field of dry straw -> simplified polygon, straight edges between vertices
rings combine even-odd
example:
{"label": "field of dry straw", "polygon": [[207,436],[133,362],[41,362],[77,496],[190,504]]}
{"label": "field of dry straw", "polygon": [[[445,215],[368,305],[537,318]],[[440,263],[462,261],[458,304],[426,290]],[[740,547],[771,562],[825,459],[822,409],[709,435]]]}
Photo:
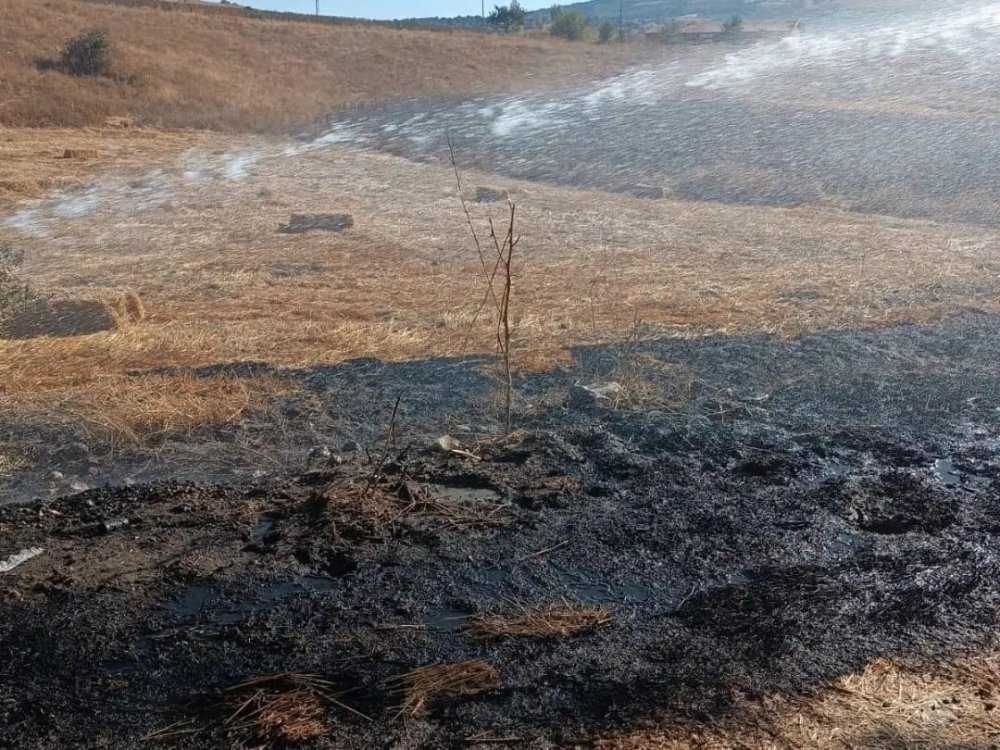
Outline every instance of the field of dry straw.
{"label": "field of dry straw", "polygon": [[[192,383],[182,375],[141,375],[152,368],[184,368],[249,359],[300,368],[364,356],[395,360],[492,351],[489,321],[477,316],[483,281],[450,166],[413,164],[397,157],[330,147],[286,159],[287,142],[266,138],[231,140],[223,151],[217,135],[166,137],[164,153],[127,166],[95,184],[86,211],[76,216],[58,199],[40,202],[13,224],[0,228],[0,241],[26,251],[25,277],[44,294],[110,300],[128,288],[138,292],[150,315],[143,324],[93,336],[0,342],[0,390],[4,418],[74,421],[125,442],[241,412],[264,396],[225,379]],[[998,309],[998,238],[992,229],[857,215],[819,208],[782,209],[632,198],[503,180],[518,205],[519,255],[515,260],[515,367],[539,369],[565,359],[573,345],[623,339],[638,316],[650,335],[683,336],[756,332],[790,336],[818,330],[926,320],[968,307]],[[345,233],[284,234],[278,231],[292,213],[351,212],[356,226]],[[469,204],[473,221],[482,232],[490,216],[504,220],[505,204]],[[237,181],[219,176],[242,155],[252,155],[252,173]],[[467,186],[496,183],[489,176],[464,174]],[[186,403],[176,414],[159,402],[176,396]],[[201,146],[178,157],[169,152],[180,146]]]}

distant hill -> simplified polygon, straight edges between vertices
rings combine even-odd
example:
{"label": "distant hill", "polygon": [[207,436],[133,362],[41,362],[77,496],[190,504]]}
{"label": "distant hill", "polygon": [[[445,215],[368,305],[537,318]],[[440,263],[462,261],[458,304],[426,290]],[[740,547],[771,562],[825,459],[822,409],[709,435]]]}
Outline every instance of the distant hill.
{"label": "distant hill", "polygon": [[[618,20],[620,9],[625,23],[631,25],[649,22],[662,22],[686,16],[721,19],[737,15],[746,18],[772,19],[776,18],[793,19],[836,10],[843,5],[851,5],[854,0],[625,0],[620,5],[620,0],[585,0],[581,2],[559,4],[565,9],[582,13],[594,21]],[[431,18],[409,19],[405,23],[416,23],[429,25],[482,26],[482,19],[478,16],[463,16],[454,18]],[[528,25],[541,25],[549,19],[549,8],[527,12],[526,17]],[[496,4],[506,4],[506,0],[491,0],[486,7]]]}
{"label": "distant hill", "polygon": [[[99,126],[108,118],[131,118],[142,125],[247,132],[283,133],[322,124],[331,110],[409,97],[433,97],[520,92],[580,76],[592,78],[614,75],[648,54],[640,48],[601,49],[594,45],[565,45],[543,37],[397,28],[391,25],[244,10],[232,5],[141,0],[99,1],[67,0],[0,0],[0,20],[4,21],[0,58],[0,127]],[[58,61],[68,40],[94,29],[104,29],[112,47],[112,75],[75,77],[60,70]]]}

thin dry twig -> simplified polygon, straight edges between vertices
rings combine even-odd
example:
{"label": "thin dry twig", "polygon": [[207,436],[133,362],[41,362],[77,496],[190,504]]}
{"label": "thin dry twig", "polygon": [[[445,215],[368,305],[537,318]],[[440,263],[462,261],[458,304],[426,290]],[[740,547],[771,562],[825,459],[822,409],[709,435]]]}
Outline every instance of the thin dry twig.
{"label": "thin dry twig", "polygon": [[570,545],[570,540],[564,540],[550,547],[538,550],[528,554],[516,560],[517,563],[524,562],[528,560],[544,556],[560,550]]}
{"label": "thin dry twig", "polygon": [[387,461],[391,451],[395,446],[395,440],[396,420],[402,396],[400,394],[396,400],[392,411],[387,433],[382,452],[378,460],[374,466],[363,494],[368,497],[381,477],[381,473]]}

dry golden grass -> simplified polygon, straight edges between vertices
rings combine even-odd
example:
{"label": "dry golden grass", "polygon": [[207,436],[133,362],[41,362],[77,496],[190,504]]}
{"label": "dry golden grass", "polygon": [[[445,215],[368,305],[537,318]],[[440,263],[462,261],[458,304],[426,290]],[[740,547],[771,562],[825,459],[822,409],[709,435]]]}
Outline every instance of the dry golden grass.
{"label": "dry golden grass", "polygon": [[[589,78],[621,70],[626,64],[664,51],[643,45],[577,44],[539,37],[490,35],[458,31],[401,30],[373,25],[331,25],[251,19],[236,13],[177,11],[63,0],[3,0],[0,4],[0,26],[4,31],[4,43],[0,50],[0,124],[11,126],[80,126],[101,124],[107,116],[132,116],[143,123],[164,127],[186,127],[275,133],[314,124],[335,108],[413,96],[446,96],[532,88],[578,76]],[[52,70],[38,70],[38,58],[57,58],[66,40],[97,27],[106,29],[114,46],[116,78],[77,78]]]}
{"label": "dry golden grass", "polygon": [[[74,187],[109,169],[135,167],[153,168],[159,159],[176,157],[190,149],[198,147],[208,150],[216,150],[232,143],[232,138],[207,133],[154,131],[132,128],[104,127],[71,129],[0,129],[0,209],[27,198],[37,198],[49,192]],[[99,143],[99,158],[95,160],[78,160],[61,158],[65,148],[81,149]]]}
{"label": "dry golden grass", "polygon": [[880,658],[860,673],[842,678],[812,698],[798,700],[776,699],[765,703],[747,717],[730,719],[711,726],[681,725],[662,731],[605,739],[596,746],[602,750],[705,750],[791,750],[805,747],[814,750],[902,750],[909,747],[924,750],[984,750],[995,747],[1000,735],[1000,652],[995,651],[931,669],[918,669]]}
{"label": "dry golden grass", "polygon": [[11,446],[0,444],[0,477],[4,477],[8,476],[29,464],[23,455],[11,447]]}
{"label": "dry golden grass", "polygon": [[[333,684],[317,675],[291,672],[285,672],[253,678],[226,688],[221,708],[226,712],[218,725],[234,738],[234,747],[247,747],[247,739],[263,743],[259,748],[300,743],[326,735],[331,730],[324,718],[330,705],[371,722],[371,718],[341,702]],[[194,720],[187,720],[165,727],[146,736],[145,741],[164,742],[182,736],[194,736],[213,730],[213,726],[197,726]]]}
{"label": "dry golden grass", "polygon": [[35,386],[28,376],[18,377],[16,389],[0,388],[5,397],[5,415],[24,413],[52,424],[68,424],[82,428],[89,437],[114,448],[131,448],[154,444],[170,435],[183,434],[205,425],[220,425],[232,423],[249,411],[261,409],[276,396],[290,391],[289,386],[272,378],[245,379],[229,376],[199,377],[189,374],[172,375],[144,374],[133,376],[112,374],[58,390],[59,401],[53,400],[53,392]]}
{"label": "dry golden grass", "polygon": [[468,631],[472,635],[485,638],[496,637],[564,637],[593,630],[610,623],[612,619],[610,610],[602,606],[589,606],[564,602],[559,602],[540,607],[531,607],[527,605],[517,605],[513,612],[476,617],[472,619]]}
{"label": "dry golden grass", "polygon": [[232,731],[251,730],[257,739],[265,741],[276,739],[292,742],[301,742],[327,734],[328,728],[322,720],[324,712],[324,705],[316,695],[306,689],[269,695],[261,689],[250,700],[250,708],[238,707],[244,713],[232,716]]}
{"label": "dry golden grass", "polygon": [[339,700],[332,684],[315,675],[294,673],[281,673],[247,680],[225,690],[233,697],[229,700],[230,712],[223,723],[227,731],[238,735],[246,733],[265,743],[280,741],[298,743],[324,735],[330,730],[323,719],[328,704],[346,708]]}
{"label": "dry golden grass", "polygon": [[393,680],[389,683],[405,695],[401,710],[406,715],[417,716],[436,700],[474,695],[496,688],[499,684],[500,675],[496,667],[488,662],[475,660],[462,662],[437,664],[418,668]]}
{"label": "dry golden grass", "polygon": [[[13,226],[0,226],[0,241],[25,250],[24,276],[44,294],[112,300],[131,288],[149,308],[144,322],[113,333],[51,340],[0,341],[0,418],[22,418],[33,410],[69,422],[88,412],[92,402],[116,411],[115,389],[128,372],[250,360],[304,368],[366,355],[391,361],[494,351],[490,321],[476,314],[484,294],[482,277],[449,167],[416,164],[391,156],[331,147],[287,159],[285,141],[235,141],[226,154],[238,153],[239,144],[256,157],[256,174],[241,182],[184,178],[192,162],[210,172],[229,156],[200,148],[177,160],[162,152],[143,169],[128,163],[96,184],[96,207],[87,215],[67,216],[46,201],[30,207],[43,235],[29,236]],[[565,359],[571,346],[626,339],[638,314],[649,336],[762,333],[792,336],[832,328],[860,328],[931,319],[970,307],[1000,311],[1000,236],[994,229],[859,215],[826,208],[781,209],[633,198],[501,179],[517,202],[522,240],[514,280],[514,366],[520,370],[543,368]],[[323,213],[331,210],[351,212],[356,226],[344,233],[277,234],[291,213]],[[222,417],[246,401],[241,390],[223,382]],[[481,229],[491,214],[501,219],[501,207],[472,204],[472,219]],[[147,384],[153,400],[170,393],[155,376]],[[127,377],[130,387],[141,390],[145,377]],[[498,181],[469,173],[466,183]],[[154,187],[145,186],[151,172],[158,176]]]}

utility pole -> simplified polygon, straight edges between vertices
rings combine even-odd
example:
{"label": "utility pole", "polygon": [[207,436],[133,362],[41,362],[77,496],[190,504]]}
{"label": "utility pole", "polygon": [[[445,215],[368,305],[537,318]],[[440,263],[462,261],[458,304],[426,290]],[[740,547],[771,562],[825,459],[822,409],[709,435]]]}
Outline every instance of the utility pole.
{"label": "utility pole", "polygon": [[481,12],[482,18],[482,22],[484,29],[486,26],[486,21],[485,4],[485,0],[482,0],[482,7]]}
{"label": "utility pole", "polygon": [[316,8],[316,15],[319,16],[320,14],[319,0],[316,0],[315,6]]}
{"label": "utility pole", "polygon": [[623,6],[624,0],[620,0],[619,13],[619,22],[618,37],[619,43],[624,43],[623,22]]}

